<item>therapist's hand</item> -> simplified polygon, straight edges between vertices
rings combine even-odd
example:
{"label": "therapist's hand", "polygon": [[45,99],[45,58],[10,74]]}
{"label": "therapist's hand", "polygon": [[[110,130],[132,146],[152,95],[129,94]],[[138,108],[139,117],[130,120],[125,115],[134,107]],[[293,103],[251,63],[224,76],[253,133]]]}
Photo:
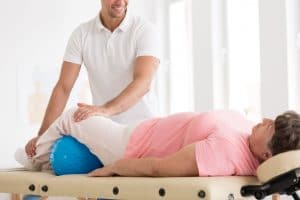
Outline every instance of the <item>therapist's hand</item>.
{"label": "therapist's hand", "polygon": [[36,137],[35,137],[30,140],[29,141],[26,145],[25,148],[26,154],[30,157],[34,157],[32,156],[36,155],[36,145],[37,141],[39,138],[39,136],[38,136]]}
{"label": "therapist's hand", "polygon": [[89,104],[79,103],[77,104],[78,108],[75,112],[74,115],[74,120],[75,122],[79,122],[88,118],[92,116],[102,116],[106,117],[110,116],[108,108],[104,107],[106,106],[87,105]]}

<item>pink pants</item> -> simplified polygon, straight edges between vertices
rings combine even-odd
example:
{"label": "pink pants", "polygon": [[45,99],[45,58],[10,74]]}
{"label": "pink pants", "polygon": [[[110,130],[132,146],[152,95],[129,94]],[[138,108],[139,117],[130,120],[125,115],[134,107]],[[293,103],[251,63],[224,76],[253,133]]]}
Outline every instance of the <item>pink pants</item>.
{"label": "pink pants", "polygon": [[107,118],[100,116],[94,116],[87,119],[79,122],[75,122],[73,118],[74,112],[76,111],[76,107],[62,114],[48,129],[39,139],[37,142],[36,154],[32,160],[35,165],[39,165],[44,169],[50,169],[49,160],[49,156],[53,143],[64,135],[70,135],[77,139],[80,142],[86,145],[90,150],[93,153],[101,160],[104,165],[108,165],[123,157],[124,152],[130,136],[134,129],[135,125],[130,126],[117,123]]}

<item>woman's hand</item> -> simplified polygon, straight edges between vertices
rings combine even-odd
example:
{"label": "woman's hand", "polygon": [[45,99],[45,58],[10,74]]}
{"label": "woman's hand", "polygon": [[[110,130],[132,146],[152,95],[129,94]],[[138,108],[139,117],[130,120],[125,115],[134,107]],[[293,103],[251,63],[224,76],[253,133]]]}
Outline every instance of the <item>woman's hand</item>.
{"label": "woman's hand", "polygon": [[99,168],[89,173],[88,176],[93,177],[106,177],[116,175],[113,169],[113,165],[109,165],[101,168]]}
{"label": "woman's hand", "polygon": [[100,116],[104,116],[106,117],[110,116],[108,110],[105,106],[100,106],[84,104],[85,103],[78,103],[78,109],[76,110],[74,114],[74,118],[75,122],[79,122],[88,118],[92,116],[96,116],[96,115]]}
{"label": "woman's hand", "polygon": [[29,141],[26,145],[25,148],[26,154],[30,157],[34,157],[32,156],[36,155],[36,146],[37,140],[38,140],[40,136],[36,136],[38,137],[35,137],[30,140]]}

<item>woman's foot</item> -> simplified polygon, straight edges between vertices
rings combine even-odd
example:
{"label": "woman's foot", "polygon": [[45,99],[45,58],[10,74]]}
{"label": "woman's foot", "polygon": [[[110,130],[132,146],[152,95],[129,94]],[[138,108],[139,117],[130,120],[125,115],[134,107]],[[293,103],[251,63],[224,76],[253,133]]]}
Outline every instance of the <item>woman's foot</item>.
{"label": "woman's foot", "polygon": [[15,159],[16,161],[27,169],[30,170],[35,171],[39,170],[39,167],[33,164],[33,163],[32,159],[28,157],[25,151],[25,149],[19,148],[15,153]]}

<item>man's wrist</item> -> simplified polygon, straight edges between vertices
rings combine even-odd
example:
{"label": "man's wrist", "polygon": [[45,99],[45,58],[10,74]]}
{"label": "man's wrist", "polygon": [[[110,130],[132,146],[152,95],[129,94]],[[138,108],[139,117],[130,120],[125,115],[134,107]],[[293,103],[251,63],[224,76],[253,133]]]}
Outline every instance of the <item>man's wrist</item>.
{"label": "man's wrist", "polygon": [[106,116],[111,116],[115,114],[114,111],[113,107],[108,104],[104,104],[106,105],[98,106],[100,114],[104,114]]}

